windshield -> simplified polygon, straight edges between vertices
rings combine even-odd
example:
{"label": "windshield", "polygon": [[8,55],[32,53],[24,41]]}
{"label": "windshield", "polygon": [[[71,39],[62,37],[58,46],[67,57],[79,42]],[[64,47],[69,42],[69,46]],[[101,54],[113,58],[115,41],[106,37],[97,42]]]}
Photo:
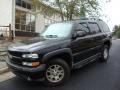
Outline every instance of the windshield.
{"label": "windshield", "polygon": [[70,35],[72,28],[72,24],[70,23],[56,23],[58,24],[53,24],[44,29],[44,30],[41,34],[41,36],[48,38],[61,38],[68,37]]}

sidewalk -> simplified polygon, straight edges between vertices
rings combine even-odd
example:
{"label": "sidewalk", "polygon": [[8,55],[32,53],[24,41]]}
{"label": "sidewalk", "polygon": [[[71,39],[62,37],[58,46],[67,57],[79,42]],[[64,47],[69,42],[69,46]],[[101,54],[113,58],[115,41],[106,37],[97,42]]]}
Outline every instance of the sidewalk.
{"label": "sidewalk", "polygon": [[0,82],[2,82],[15,77],[15,75],[11,72],[8,72],[0,74]]}
{"label": "sidewalk", "polygon": [[6,62],[4,61],[8,59],[7,54],[6,50],[7,52],[7,47],[14,42],[6,42],[0,41],[0,82],[7,80],[16,76],[11,72],[10,72],[8,67],[7,66]]}
{"label": "sidewalk", "polygon": [[6,68],[7,67],[6,62],[2,62],[4,61],[0,62],[0,70],[2,68]]}
{"label": "sidewalk", "polygon": [[20,39],[16,39],[12,42],[9,42],[4,40],[0,40],[0,74],[5,72],[8,71],[9,71],[5,61],[6,60],[8,59],[7,54],[7,47],[13,43],[23,40],[19,38]]}
{"label": "sidewalk", "polygon": [[9,70],[7,66],[5,60],[9,59],[7,58],[7,54],[6,50],[7,52],[7,47],[12,43],[10,42],[0,41],[0,74],[10,71]]}
{"label": "sidewalk", "polygon": [[0,74],[10,71],[9,70],[7,66],[5,61],[1,60],[0,61]]}

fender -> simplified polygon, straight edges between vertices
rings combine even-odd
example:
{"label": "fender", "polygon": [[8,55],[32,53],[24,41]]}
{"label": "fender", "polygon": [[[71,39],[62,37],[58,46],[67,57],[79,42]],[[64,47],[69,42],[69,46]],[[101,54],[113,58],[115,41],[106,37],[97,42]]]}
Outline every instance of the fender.
{"label": "fender", "polygon": [[44,63],[48,61],[49,59],[50,58],[55,56],[58,55],[65,53],[68,53],[71,57],[71,58],[73,62],[72,51],[68,48],[62,48],[64,49],[59,49],[48,53],[43,56],[42,62]]}
{"label": "fender", "polygon": [[109,42],[111,48],[112,43],[112,39],[110,38],[105,38],[103,41],[102,45],[104,45],[104,43]]}

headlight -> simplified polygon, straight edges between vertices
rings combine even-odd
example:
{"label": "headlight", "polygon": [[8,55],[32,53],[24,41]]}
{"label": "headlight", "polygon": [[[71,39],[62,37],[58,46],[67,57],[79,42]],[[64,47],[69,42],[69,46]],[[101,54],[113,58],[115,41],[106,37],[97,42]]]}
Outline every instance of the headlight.
{"label": "headlight", "polygon": [[23,54],[22,57],[25,58],[30,58],[37,59],[38,58],[38,54]]}
{"label": "headlight", "polygon": [[30,66],[35,67],[40,65],[40,62],[22,62],[22,65],[26,66]]}

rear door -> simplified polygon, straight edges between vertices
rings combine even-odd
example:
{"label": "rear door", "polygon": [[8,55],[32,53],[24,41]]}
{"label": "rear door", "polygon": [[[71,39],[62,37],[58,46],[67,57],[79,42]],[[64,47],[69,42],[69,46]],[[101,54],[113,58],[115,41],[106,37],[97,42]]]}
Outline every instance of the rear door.
{"label": "rear door", "polygon": [[94,55],[100,52],[102,44],[102,40],[103,34],[100,29],[97,23],[98,22],[88,22],[88,26],[90,30],[91,40],[93,46],[92,47],[94,48],[91,49],[91,53]]}

